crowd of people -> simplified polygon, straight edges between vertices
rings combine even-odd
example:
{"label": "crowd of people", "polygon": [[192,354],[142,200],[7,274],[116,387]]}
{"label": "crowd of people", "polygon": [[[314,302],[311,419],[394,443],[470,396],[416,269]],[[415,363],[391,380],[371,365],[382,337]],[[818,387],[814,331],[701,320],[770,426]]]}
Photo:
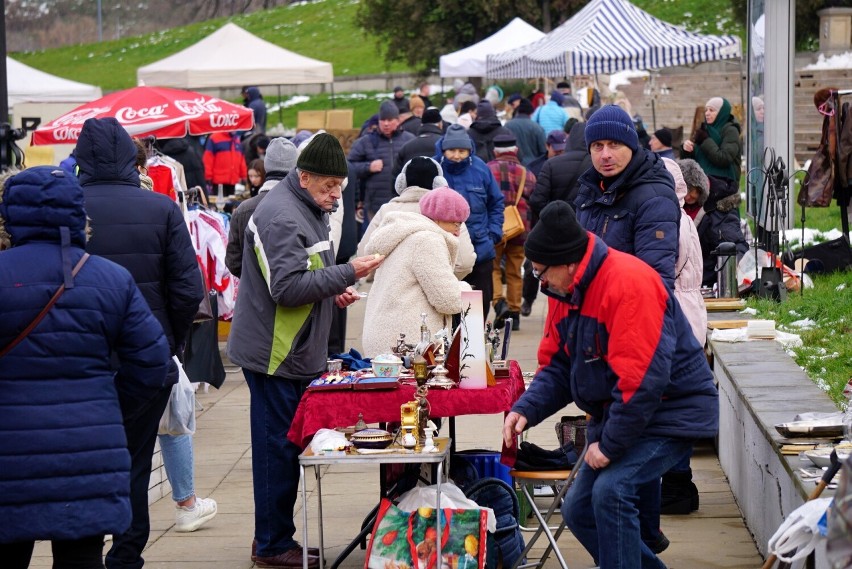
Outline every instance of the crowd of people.
{"label": "crowd of people", "polygon": [[[298,493],[300,448],[286,436],[307,383],[324,373],[328,356],[346,351],[346,308],[362,298],[354,286],[372,281],[363,329],[363,356],[370,358],[392,350],[400,333],[417,338],[422,313],[430,330],[443,329],[461,310],[461,290],[481,290],[485,318],[518,330],[542,292],[547,312],[535,380],[506,417],[502,435],[510,447],[521,432],[574,401],[590,418],[585,461],[562,509],[567,524],[600,567],[665,567],[656,555],[669,545],[659,526],[661,513],[688,514],[700,505],[689,464],[693,442],[714,436],[718,425],[718,398],[703,350],[707,320],[701,289],[716,280],[711,252],[723,241],[733,241],[741,254],[749,248],[739,229],[740,127],[727,100],[714,96],[705,105],[705,121],[678,147],[669,128],[647,133],[625,100],[606,105],[595,89],[582,106],[564,81],[549,93],[503,95],[493,88],[483,96],[465,84],[443,108],[433,106],[428,83],[407,96],[401,87],[379,105],[347,153],[335,135],[302,131],[292,138],[266,136],[266,107],[257,87],[244,88],[245,104],[255,111],[255,132],[211,134],[202,147],[195,139],[157,141],[155,148],[182,164],[187,183],[228,200],[229,226],[224,263],[240,284],[226,354],[242,371],[249,388],[255,520],[251,557],[259,567],[318,568],[320,551],[297,543],[293,513]],[[0,556],[26,568],[35,540],[52,539],[55,558],[101,568],[104,535],[113,535],[106,568],[139,568],[148,534],[148,484],[158,427],[206,289],[184,217],[174,198],[159,191],[142,142],[133,140],[115,119],[89,119],[83,127],[70,170],[40,166],[7,177],[0,192],[0,261],[0,312],[9,315],[0,326],[0,404],[63,405],[65,411],[46,429],[13,413],[0,417],[0,430],[24,430],[11,454],[42,456],[21,473],[23,499],[0,502]],[[159,436],[173,493],[178,531],[195,531],[217,514],[216,502],[194,495],[191,436]],[[49,458],[71,429],[83,427],[74,417],[99,424],[97,438],[64,452],[92,453],[85,469]],[[504,239],[505,208],[516,207],[525,224],[520,234]],[[67,522],[63,500],[80,508],[74,525]],[[80,488],[79,495],[54,499],[68,485]],[[13,521],[23,515],[40,521],[23,527]],[[96,400],[103,402],[96,414],[86,412]],[[37,477],[49,464],[53,477]]]}

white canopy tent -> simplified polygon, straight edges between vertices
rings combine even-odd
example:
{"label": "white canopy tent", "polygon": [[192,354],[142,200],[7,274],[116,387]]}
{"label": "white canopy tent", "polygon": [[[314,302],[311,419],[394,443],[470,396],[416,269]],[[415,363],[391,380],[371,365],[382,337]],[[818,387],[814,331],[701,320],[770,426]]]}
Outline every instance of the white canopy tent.
{"label": "white canopy tent", "polygon": [[486,58],[488,54],[502,51],[529,44],[545,36],[545,34],[520,18],[516,17],[503,28],[487,38],[475,44],[460,50],[440,57],[440,77],[484,77],[486,73]]}
{"label": "white canopy tent", "polygon": [[228,23],[215,32],[189,47],[161,60],[139,68],[136,73],[139,84],[187,89],[234,87],[249,85],[283,85],[329,83],[333,81],[332,64],[303,56],[261,39],[233,23]]}
{"label": "white canopy tent", "polygon": [[8,102],[9,109],[13,109],[16,103],[51,103],[56,102],[85,103],[99,98],[103,95],[100,87],[70,80],[55,76],[28,66],[7,56],[6,61],[7,74]]}
{"label": "white canopy tent", "polygon": [[624,70],[647,70],[741,57],[741,47],[739,39],[733,36],[715,36],[692,33],[654,17],[625,0],[593,0],[573,17],[536,42],[487,57],[487,76],[499,79],[541,77],[556,77],[603,73],[608,74]]}

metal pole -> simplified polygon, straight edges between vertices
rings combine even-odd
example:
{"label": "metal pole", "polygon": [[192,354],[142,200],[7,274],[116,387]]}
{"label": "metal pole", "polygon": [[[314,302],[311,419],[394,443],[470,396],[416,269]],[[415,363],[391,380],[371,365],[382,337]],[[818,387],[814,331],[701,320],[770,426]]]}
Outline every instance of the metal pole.
{"label": "metal pole", "polygon": [[97,20],[98,38],[98,42],[103,42],[102,31],[102,0],[97,0]]}
{"label": "metal pole", "polygon": [[331,97],[332,109],[336,108],[335,94],[334,87],[334,81],[332,78],[332,82],[330,84]]}
{"label": "metal pole", "polygon": [[0,0],[0,8],[2,8],[2,13],[0,13],[0,123],[7,123],[9,120],[7,71],[6,62],[6,39],[5,16],[5,0]]}
{"label": "metal pole", "polygon": [[278,104],[279,124],[280,122],[283,126],[283,111],[281,97],[281,84],[277,85],[278,97]]}

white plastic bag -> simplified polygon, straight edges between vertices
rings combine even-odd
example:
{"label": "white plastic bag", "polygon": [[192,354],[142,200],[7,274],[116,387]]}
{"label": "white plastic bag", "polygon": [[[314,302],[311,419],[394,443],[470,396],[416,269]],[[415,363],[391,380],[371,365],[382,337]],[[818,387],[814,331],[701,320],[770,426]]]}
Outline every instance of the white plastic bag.
{"label": "white plastic bag", "polygon": [[316,432],[310,444],[310,448],[315,455],[320,455],[327,451],[335,451],[351,445],[344,433],[332,429],[322,428]]}
{"label": "white plastic bag", "polygon": [[176,356],[172,357],[177,366],[179,373],[179,381],[174,385],[168,402],[160,422],[158,434],[177,435],[194,434],[196,426],[195,407],[195,390],[184,370],[183,366]]}
{"label": "white plastic bag", "polygon": [[[496,518],[493,509],[479,506],[476,502],[466,497],[463,491],[450,481],[441,484],[441,509],[484,509],[487,513],[487,530],[492,533],[496,531]],[[421,507],[437,508],[437,485],[417,486],[406,492],[400,496],[397,505],[401,510],[411,512]]]}
{"label": "white plastic bag", "polygon": [[774,553],[780,561],[787,563],[807,557],[815,547],[818,540],[823,537],[818,527],[818,523],[830,505],[832,498],[821,498],[806,502],[790,514],[771,538],[768,543],[769,553]]}

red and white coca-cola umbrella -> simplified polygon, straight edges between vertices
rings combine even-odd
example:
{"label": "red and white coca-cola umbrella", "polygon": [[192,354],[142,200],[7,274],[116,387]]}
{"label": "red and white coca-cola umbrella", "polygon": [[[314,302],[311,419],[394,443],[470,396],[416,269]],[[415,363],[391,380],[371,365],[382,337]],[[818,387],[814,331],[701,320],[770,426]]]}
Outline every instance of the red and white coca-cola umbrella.
{"label": "red and white coca-cola umbrella", "polygon": [[143,137],[153,135],[159,138],[180,138],[188,135],[198,135],[251,129],[254,123],[253,111],[249,108],[195,92],[162,87],[141,86],[109,94],[99,99],[85,104],[37,128],[32,135],[32,145],[57,144],[75,144],[85,121],[90,118],[115,117],[132,137]]}

